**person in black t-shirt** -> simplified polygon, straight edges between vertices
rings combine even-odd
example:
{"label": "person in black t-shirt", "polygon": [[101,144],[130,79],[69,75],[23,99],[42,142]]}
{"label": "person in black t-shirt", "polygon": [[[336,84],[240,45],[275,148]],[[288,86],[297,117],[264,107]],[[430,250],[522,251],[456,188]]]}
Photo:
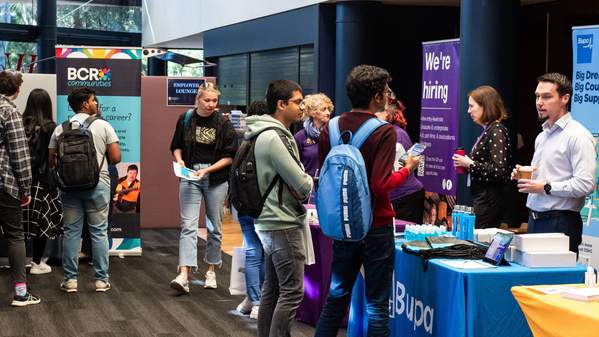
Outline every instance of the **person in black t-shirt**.
{"label": "person in black t-shirt", "polygon": [[183,294],[189,293],[189,269],[197,269],[197,231],[201,200],[205,199],[206,214],[208,218],[207,226],[208,234],[206,251],[204,259],[208,266],[204,288],[217,289],[215,267],[222,265],[221,254],[221,215],[228,188],[229,169],[235,155],[237,143],[235,131],[229,119],[216,110],[220,93],[214,83],[206,82],[198,88],[195,108],[181,115],[177,123],[170,149],[176,162],[182,166],[194,169],[197,180],[180,179],[179,191],[181,226],[178,273],[177,277],[169,285]]}

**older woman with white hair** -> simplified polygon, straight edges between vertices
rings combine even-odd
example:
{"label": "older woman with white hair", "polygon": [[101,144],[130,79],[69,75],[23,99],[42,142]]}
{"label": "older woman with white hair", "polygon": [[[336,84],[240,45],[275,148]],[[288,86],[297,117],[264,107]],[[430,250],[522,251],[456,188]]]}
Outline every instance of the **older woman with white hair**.
{"label": "older woman with white hair", "polygon": [[316,94],[307,95],[304,99],[301,105],[305,117],[307,117],[303,124],[304,128],[296,133],[294,137],[296,141],[300,155],[300,159],[305,168],[306,172],[312,177],[316,177],[318,174],[319,161],[318,156],[318,144],[320,136],[320,130],[329,120],[334,109],[331,99],[321,92]]}

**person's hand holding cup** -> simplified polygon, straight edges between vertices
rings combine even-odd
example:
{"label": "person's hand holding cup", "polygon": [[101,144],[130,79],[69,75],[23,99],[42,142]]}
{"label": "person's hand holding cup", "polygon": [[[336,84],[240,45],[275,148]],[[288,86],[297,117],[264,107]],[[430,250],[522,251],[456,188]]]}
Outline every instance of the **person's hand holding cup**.
{"label": "person's hand holding cup", "polygon": [[511,174],[511,180],[528,179],[528,180],[532,179],[532,174],[536,167],[532,166],[526,166],[516,165]]}

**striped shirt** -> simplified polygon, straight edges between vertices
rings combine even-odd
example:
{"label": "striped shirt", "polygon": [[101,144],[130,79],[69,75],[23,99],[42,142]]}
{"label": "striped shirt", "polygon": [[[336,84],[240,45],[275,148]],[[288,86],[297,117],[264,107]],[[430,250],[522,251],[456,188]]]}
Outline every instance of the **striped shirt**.
{"label": "striped shirt", "polygon": [[21,116],[16,107],[7,97],[0,95],[0,188],[15,198],[20,200],[22,197],[30,195],[30,190],[32,179],[28,141],[25,133]]}

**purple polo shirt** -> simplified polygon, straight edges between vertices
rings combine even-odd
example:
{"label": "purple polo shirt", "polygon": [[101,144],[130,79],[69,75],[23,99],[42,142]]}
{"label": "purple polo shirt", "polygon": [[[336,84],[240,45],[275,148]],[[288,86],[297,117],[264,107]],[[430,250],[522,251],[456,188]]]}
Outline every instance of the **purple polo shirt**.
{"label": "purple polo shirt", "polygon": [[318,142],[308,137],[304,129],[302,129],[295,134],[294,137],[297,144],[300,155],[300,160],[304,166],[306,173],[313,177],[315,176],[319,165],[318,148]]}
{"label": "purple polo shirt", "polygon": [[[390,198],[392,201],[416,192],[423,188],[422,184],[416,177],[414,173],[411,173],[403,184],[398,187],[394,189],[390,192]],[[394,124],[393,127],[396,133],[397,142],[399,143],[407,150],[413,145],[411,141],[407,132],[399,126]]]}

